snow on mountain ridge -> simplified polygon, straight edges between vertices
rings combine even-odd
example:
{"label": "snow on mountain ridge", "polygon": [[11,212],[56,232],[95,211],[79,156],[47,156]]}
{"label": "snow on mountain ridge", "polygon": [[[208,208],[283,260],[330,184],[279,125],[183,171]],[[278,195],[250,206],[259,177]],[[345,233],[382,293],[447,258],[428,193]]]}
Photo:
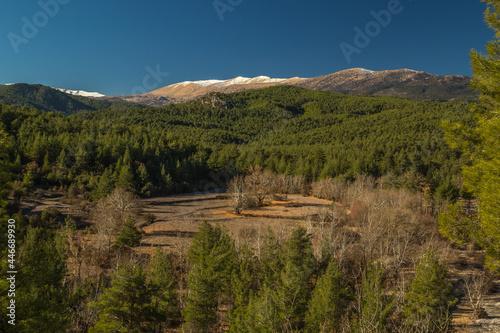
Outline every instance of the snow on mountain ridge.
{"label": "snow on mountain ridge", "polygon": [[97,92],[89,92],[81,90],[71,90],[60,88],[53,88],[55,89],[68,94],[73,95],[87,97],[103,97],[106,96]]}
{"label": "snow on mountain ridge", "polygon": [[181,87],[185,87],[191,84],[196,84],[199,88],[206,87],[213,85],[216,87],[224,87],[232,85],[236,85],[266,83],[272,83],[281,82],[287,79],[283,79],[271,78],[267,76],[258,76],[253,78],[249,78],[240,76],[232,79],[224,80],[208,80],[190,81],[186,81],[170,85],[170,87],[174,88]]}

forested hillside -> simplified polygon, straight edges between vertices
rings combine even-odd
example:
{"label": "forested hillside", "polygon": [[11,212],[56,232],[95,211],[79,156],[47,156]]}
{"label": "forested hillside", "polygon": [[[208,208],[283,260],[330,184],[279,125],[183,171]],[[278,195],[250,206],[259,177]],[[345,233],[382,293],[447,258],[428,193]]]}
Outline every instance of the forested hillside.
{"label": "forested hillside", "polygon": [[59,111],[67,115],[86,110],[94,110],[112,108],[124,108],[132,104],[121,101],[117,102],[113,102],[98,100],[80,96],[70,95],[49,87],[38,84],[25,84],[21,83],[3,86],[0,86],[0,104],[5,105],[12,105],[20,107],[26,106],[35,108],[39,110],[50,111]]}
{"label": "forested hillside", "polygon": [[285,86],[231,94],[212,94],[191,102],[159,108],[152,107],[88,111],[66,116],[61,113],[43,112],[35,109],[1,106],[0,125],[7,135],[5,152],[11,162],[9,169],[16,187],[21,191],[33,186],[71,186],[78,191],[91,193],[94,198],[102,197],[116,187],[122,187],[143,195],[164,194],[201,189],[208,182],[213,182],[211,172],[224,172],[231,175],[244,171],[251,165],[259,165],[278,173],[306,176],[310,180],[340,176],[352,180],[356,174],[388,175],[399,185],[427,187],[440,196],[453,198],[459,195],[460,182],[457,177],[464,162],[458,150],[446,147],[440,125],[443,120],[472,125],[473,120],[467,112],[468,105],[464,103],[437,103],[409,101],[399,98],[346,96]]}

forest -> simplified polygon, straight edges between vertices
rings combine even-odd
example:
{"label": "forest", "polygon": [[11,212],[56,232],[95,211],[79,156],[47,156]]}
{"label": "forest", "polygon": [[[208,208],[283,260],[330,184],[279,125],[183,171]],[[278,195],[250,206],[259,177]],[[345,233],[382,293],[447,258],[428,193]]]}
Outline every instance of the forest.
{"label": "forest", "polygon": [[435,103],[410,101],[398,98],[346,96],[285,86],[226,95],[213,94],[196,101],[161,108],[143,107],[121,110],[108,109],[82,112],[69,116],[54,112],[46,112],[27,107],[1,106],[0,117],[3,131],[6,135],[4,153],[10,162],[11,180],[18,197],[32,186],[49,186],[66,187],[95,199],[105,196],[115,187],[125,188],[141,195],[171,194],[203,189],[207,183],[214,182],[210,175],[224,170],[231,176],[244,171],[251,165],[258,165],[277,173],[306,176],[310,181],[332,177],[340,177],[353,180],[357,174],[369,174],[374,176],[391,175],[400,186],[425,184],[439,197],[457,199],[462,189],[459,179],[460,169],[466,162],[459,149],[450,149],[443,140],[442,122],[451,122],[471,126],[475,122],[465,103]]}
{"label": "forest", "polygon": [[[21,86],[4,88],[0,99],[0,234],[0,294],[1,332],[467,332],[470,322],[489,318],[486,296],[494,291],[500,268],[500,147],[498,41],[491,41],[485,54],[471,52],[474,75],[472,87],[482,93],[477,103],[412,101],[396,97],[349,96],[288,86],[279,86],[230,94],[212,93],[190,102],[159,107],[102,102],[70,97],[46,87]],[[177,209],[182,212],[170,221],[177,230],[159,230],[151,206],[168,214]],[[500,10],[498,1],[489,0],[485,20],[498,34]],[[57,201],[66,211],[51,208],[40,211],[28,209],[47,198]],[[151,235],[167,236],[170,243],[158,246]],[[318,209],[314,214],[300,215],[307,209]],[[193,202],[198,211],[185,210]],[[460,322],[460,313],[468,315]]]}

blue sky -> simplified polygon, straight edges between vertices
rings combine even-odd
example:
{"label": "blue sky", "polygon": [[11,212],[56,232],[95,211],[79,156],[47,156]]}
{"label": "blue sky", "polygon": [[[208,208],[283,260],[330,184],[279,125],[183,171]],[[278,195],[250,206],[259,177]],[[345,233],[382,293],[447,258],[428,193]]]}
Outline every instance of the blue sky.
{"label": "blue sky", "polygon": [[[407,68],[443,75],[452,74],[471,75],[468,52],[472,49],[483,50],[487,41],[493,39],[493,33],[482,20],[486,5],[478,0],[343,0],[312,1],[280,0],[162,0],[121,1],[73,0],[3,0],[0,15],[0,83],[39,83],[50,86],[100,92],[106,94],[129,94],[133,91],[150,90],[185,80],[226,79],[238,76],[313,77],[355,67],[377,70]],[[342,42],[357,49],[356,53],[351,52],[349,63],[340,46]],[[385,21],[377,24],[371,12],[379,13],[384,9],[391,17],[381,16]],[[365,34],[368,23],[369,43],[359,35],[356,47],[356,26]]]}

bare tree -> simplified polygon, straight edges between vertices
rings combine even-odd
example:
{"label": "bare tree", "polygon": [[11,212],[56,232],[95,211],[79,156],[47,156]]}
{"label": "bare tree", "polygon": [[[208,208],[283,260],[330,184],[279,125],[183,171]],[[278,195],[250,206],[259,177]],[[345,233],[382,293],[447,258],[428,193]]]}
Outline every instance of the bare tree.
{"label": "bare tree", "polygon": [[248,197],[247,188],[245,180],[245,177],[241,175],[237,175],[229,182],[228,187],[228,191],[233,201],[235,206],[235,210],[236,214],[241,214],[242,210],[247,207],[249,199]]}
{"label": "bare tree", "polygon": [[466,296],[469,303],[473,310],[472,317],[474,319],[487,318],[487,314],[484,308],[484,298],[489,288],[490,280],[483,271],[479,272],[475,272],[470,274],[464,278],[463,287]]}
{"label": "bare tree", "polygon": [[246,184],[249,191],[257,199],[257,203],[259,206],[263,204],[266,197],[274,190],[276,182],[276,175],[269,170],[264,170],[259,166],[250,166],[248,174],[245,178]]}
{"label": "bare tree", "polygon": [[141,212],[138,197],[133,194],[122,189],[116,189],[105,198],[99,201],[93,213],[93,218],[98,237],[98,241],[97,244],[100,249],[108,249],[108,254],[114,241],[114,240],[122,228],[127,218],[137,216]]}
{"label": "bare tree", "polygon": [[323,179],[319,181],[312,184],[312,188],[313,194],[316,197],[324,199],[331,200],[338,202],[342,201],[345,195],[347,186],[346,182],[338,178],[329,178],[327,179]]}

